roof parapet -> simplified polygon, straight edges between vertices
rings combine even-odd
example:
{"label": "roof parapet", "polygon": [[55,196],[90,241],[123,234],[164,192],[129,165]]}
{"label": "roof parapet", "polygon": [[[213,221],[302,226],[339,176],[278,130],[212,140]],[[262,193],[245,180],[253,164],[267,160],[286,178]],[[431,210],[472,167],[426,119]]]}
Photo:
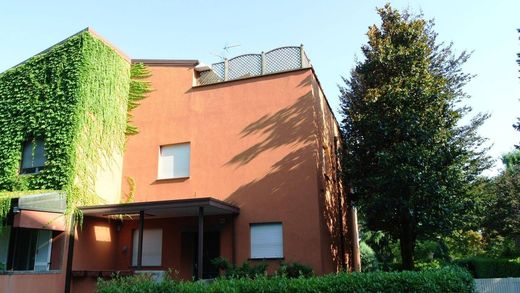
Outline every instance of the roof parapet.
{"label": "roof parapet", "polygon": [[229,59],[224,59],[224,61],[212,64],[210,70],[201,71],[198,76],[197,85],[208,85],[228,81],[283,72],[312,67],[311,63],[302,46],[291,46],[281,47],[265,52],[258,54],[245,54]]}

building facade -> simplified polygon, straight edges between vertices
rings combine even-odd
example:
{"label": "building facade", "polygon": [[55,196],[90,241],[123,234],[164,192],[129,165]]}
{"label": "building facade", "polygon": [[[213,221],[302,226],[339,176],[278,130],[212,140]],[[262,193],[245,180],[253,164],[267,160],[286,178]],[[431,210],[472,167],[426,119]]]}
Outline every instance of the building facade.
{"label": "building facade", "polygon": [[[53,151],[55,136],[46,130],[39,131],[39,124],[23,125],[14,131],[18,136],[3,137],[12,144],[11,156],[2,163],[14,165],[10,174],[1,174],[1,188],[9,205],[0,246],[0,258],[4,255],[5,269],[0,278],[0,285],[12,292],[30,292],[34,286],[44,286],[51,291],[93,292],[97,277],[110,277],[113,273],[132,274],[145,271],[158,276],[168,273],[185,280],[215,277],[219,273],[211,264],[212,258],[223,257],[235,264],[267,262],[272,273],[281,261],[301,263],[312,267],[317,275],[353,269],[356,259],[353,222],[340,172],[341,137],[338,125],[314,71],[302,47],[284,47],[260,54],[243,55],[208,67],[195,60],[131,60],[94,33],[87,29],[20,65],[0,75],[0,89],[10,83],[10,71],[23,76],[27,64],[48,64],[58,48],[68,54],[79,54],[73,81],[66,80],[76,87],[61,86],[60,73],[46,68],[41,79],[29,85],[35,88],[42,87],[45,94],[34,94],[31,103],[55,103],[56,96],[64,98],[57,103],[59,109],[69,106],[79,122],[71,126],[67,137],[72,141],[65,152]],[[144,64],[150,73],[146,80],[153,90],[130,111],[128,95],[132,94],[132,64]],[[47,115],[51,129],[65,122],[50,111],[40,114]],[[15,116],[12,108],[0,108],[0,114],[6,123]],[[128,120],[139,130],[135,135],[124,134]],[[56,184],[54,173],[69,165]],[[71,217],[70,206],[77,207],[80,216]],[[107,54],[106,63],[99,64],[94,61]],[[13,91],[7,91],[1,98],[12,99]],[[71,159],[69,163],[59,160],[64,153]],[[31,183],[24,185],[4,182],[19,182],[20,178]],[[28,247],[20,246],[20,238],[27,239]],[[71,40],[78,40],[78,44],[70,46]],[[17,99],[24,101],[24,95],[18,95]]]}

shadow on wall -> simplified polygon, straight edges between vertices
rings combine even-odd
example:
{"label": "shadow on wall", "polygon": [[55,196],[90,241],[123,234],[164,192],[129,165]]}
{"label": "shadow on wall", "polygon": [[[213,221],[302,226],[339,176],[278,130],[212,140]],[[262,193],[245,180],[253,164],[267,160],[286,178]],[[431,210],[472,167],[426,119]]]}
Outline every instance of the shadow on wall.
{"label": "shadow on wall", "polygon": [[[294,104],[279,111],[271,115],[266,115],[245,127],[240,134],[242,138],[252,135],[259,135],[263,136],[263,140],[255,144],[232,158],[226,165],[235,165],[237,168],[250,162],[263,152],[285,145],[307,144],[315,140],[314,131],[315,125],[312,93],[310,91],[299,98]],[[300,83],[299,87],[304,87],[311,84],[311,78],[309,77]]]}
{"label": "shadow on wall", "polygon": [[[292,147],[289,153],[272,165],[267,175],[243,185],[236,189],[226,200],[242,208],[246,205],[255,209],[244,209],[241,215],[253,220],[265,207],[276,211],[270,215],[280,215],[284,220],[284,227],[295,227],[298,231],[285,230],[293,240],[290,245],[298,251],[287,251],[295,257],[308,257],[300,252],[308,249],[319,249],[318,243],[308,244],[313,247],[308,247],[301,235],[307,230],[319,227],[325,239],[326,251],[320,250],[316,252],[328,259],[332,259],[332,263],[322,265],[329,260],[318,261],[315,257],[313,263],[307,263],[319,270],[339,270],[345,258],[340,255],[349,253],[340,247],[345,245],[346,226],[338,223],[346,218],[346,206],[339,211],[339,203],[345,202],[339,198],[341,187],[338,180],[333,178],[324,182],[319,178],[322,174],[317,173],[319,153],[317,145],[317,120],[316,113],[320,113],[318,103],[311,91],[297,99],[295,103],[270,115],[266,115],[246,126],[240,133],[242,138],[252,135],[258,135],[263,139],[231,158],[225,165],[239,167],[248,164],[264,152],[273,150],[279,147],[288,146]],[[319,224],[310,222],[315,220],[312,214],[317,212],[322,215]],[[300,83],[301,87],[313,84],[310,76]],[[290,261],[301,261],[305,263],[305,259],[291,259],[291,255],[287,255]],[[317,180],[322,183],[320,188],[313,183]],[[319,211],[315,205],[319,203]],[[333,168],[338,166],[329,166]]]}

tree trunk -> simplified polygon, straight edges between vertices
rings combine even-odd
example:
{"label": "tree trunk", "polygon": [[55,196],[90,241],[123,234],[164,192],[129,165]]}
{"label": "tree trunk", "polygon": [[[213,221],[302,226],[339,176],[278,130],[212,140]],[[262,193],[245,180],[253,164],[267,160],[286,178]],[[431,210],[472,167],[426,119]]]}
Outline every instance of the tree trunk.
{"label": "tree trunk", "polygon": [[515,235],[514,237],[515,241],[516,249],[520,251],[520,235]]}
{"label": "tree trunk", "polygon": [[416,237],[413,228],[410,215],[408,211],[402,211],[401,218],[400,246],[402,262],[402,266],[403,270],[414,270],[414,250],[416,242]]}

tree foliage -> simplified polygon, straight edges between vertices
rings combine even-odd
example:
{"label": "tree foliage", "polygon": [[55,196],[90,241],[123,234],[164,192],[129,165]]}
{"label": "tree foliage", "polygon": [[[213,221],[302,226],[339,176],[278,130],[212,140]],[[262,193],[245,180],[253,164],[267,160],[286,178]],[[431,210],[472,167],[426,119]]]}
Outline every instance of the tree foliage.
{"label": "tree foliage", "polygon": [[472,76],[461,71],[461,67],[469,57],[469,53],[453,54],[452,44],[446,45],[437,41],[432,22],[406,13],[401,13],[387,5],[377,10],[383,23],[379,26],[370,26],[368,33],[368,43],[361,48],[365,59],[356,64],[349,79],[344,78],[345,86],[341,88],[341,104],[344,117],[342,125],[345,137],[345,174],[354,191],[354,197],[358,203],[369,229],[384,231],[399,240],[404,269],[412,269],[414,248],[416,240],[439,235],[446,235],[464,223],[467,212],[474,207],[470,185],[481,171],[489,166],[489,160],[486,155],[485,140],[477,135],[477,129],[486,119],[487,115],[477,114],[464,126],[461,121],[472,109],[459,104],[469,96],[462,89]]}
{"label": "tree foliage", "polygon": [[506,167],[504,171],[495,178],[490,186],[490,192],[492,195],[489,208],[486,214],[486,221],[485,226],[491,233],[495,232],[502,236],[511,236],[516,238],[520,238],[520,151],[517,151],[504,155],[502,161]]}

